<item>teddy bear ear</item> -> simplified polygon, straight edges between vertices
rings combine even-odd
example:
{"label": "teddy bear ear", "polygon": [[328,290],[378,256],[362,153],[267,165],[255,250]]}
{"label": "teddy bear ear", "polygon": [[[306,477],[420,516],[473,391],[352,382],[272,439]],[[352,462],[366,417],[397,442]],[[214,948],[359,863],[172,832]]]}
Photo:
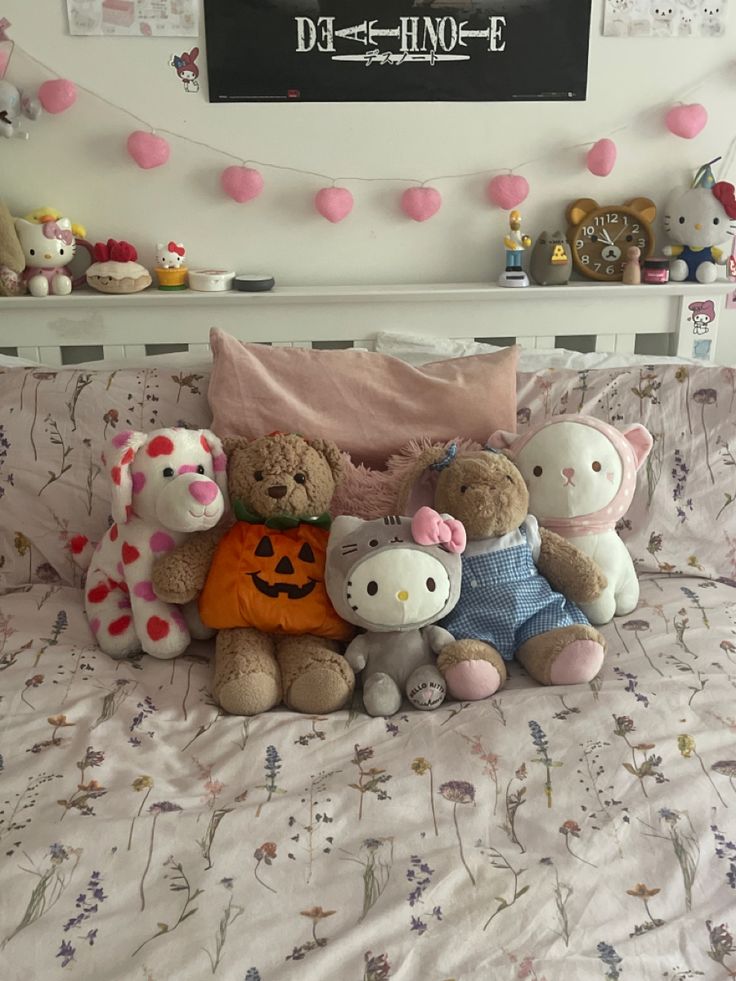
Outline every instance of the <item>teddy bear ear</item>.
{"label": "teddy bear ear", "polygon": [[325,457],[331,469],[335,483],[339,481],[343,471],[343,460],[342,453],[332,440],[316,438],[307,441],[310,446]]}
{"label": "teddy bear ear", "polygon": [[241,436],[229,435],[221,438],[221,442],[225,453],[229,456],[237,449],[242,449],[248,446],[251,440],[246,437]]}

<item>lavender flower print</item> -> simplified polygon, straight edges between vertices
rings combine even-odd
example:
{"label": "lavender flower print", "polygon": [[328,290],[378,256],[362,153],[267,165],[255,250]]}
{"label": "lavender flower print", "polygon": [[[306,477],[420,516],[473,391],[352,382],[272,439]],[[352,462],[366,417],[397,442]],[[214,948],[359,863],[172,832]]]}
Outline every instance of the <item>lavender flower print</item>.
{"label": "lavender flower print", "polygon": [[266,777],[266,781],[259,789],[265,790],[267,794],[266,800],[260,803],[256,812],[256,817],[259,817],[263,807],[270,802],[274,794],[283,794],[287,792],[277,786],[277,777],[281,768],[282,760],[275,746],[269,745],[266,750],[264,768]]}
{"label": "lavender flower print", "polygon": [[[406,873],[406,879],[413,887],[407,897],[407,901],[412,909],[424,901],[424,894],[430,887],[434,870],[417,855],[411,855],[410,866]],[[427,932],[429,925],[425,919],[426,915],[433,917],[439,921],[442,920],[442,911],[440,906],[434,906],[431,912],[420,915],[411,915],[410,920],[410,931],[415,932],[420,936]]]}
{"label": "lavender flower print", "polygon": [[711,828],[715,841],[715,853],[718,858],[726,861],[727,865],[726,880],[731,889],[736,889],[736,843],[730,840],[727,840],[725,835],[721,832],[717,825],[713,824]]}
{"label": "lavender flower print", "polygon": [[605,978],[609,981],[617,981],[621,978],[622,972],[621,965],[624,959],[620,957],[613,946],[605,942],[601,941],[597,945],[598,956],[606,968]]}
{"label": "lavender flower print", "polygon": [[544,765],[546,772],[546,779],[544,789],[548,808],[552,808],[552,796],[553,790],[551,776],[551,769],[563,766],[563,762],[553,761],[549,754],[549,747],[546,735],[539,724],[533,720],[528,723],[533,743],[538,752],[538,756],[531,761]]}

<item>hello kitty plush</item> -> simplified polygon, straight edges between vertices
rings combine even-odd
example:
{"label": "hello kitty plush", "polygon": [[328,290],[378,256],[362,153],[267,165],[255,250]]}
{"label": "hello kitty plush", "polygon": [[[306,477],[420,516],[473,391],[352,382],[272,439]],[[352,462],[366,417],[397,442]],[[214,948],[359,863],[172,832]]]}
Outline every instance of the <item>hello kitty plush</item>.
{"label": "hello kitty plush", "polygon": [[85,282],[85,276],[80,276],[73,280],[68,265],[75,256],[77,245],[82,245],[92,255],[92,246],[82,238],[75,238],[72,222],[67,218],[43,215],[38,222],[18,218],[15,223],[16,232],[25,256],[26,268],[23,276],[30,294],[35,297],[44,297],[50,295],[68,295],[76,287]]}
{"label": "hello kitty plush", "polygon": [[674,259],[670,266],[670,278],[674,281],[696,281],[702,283],[713,283],[717,277],[717,265],[725,265],[727,256],[718,246],[736,229],[736,198],[733,184],[723,181],[716,182],[711,170],[712,161],[700,168],[690,188],[678,188],[672,191],[668,201],[664,218],[665,230],[677,244],[664,247],[663,252]]}
{"label": "hello kitty plush", "polygon": [[615,530],[616,523],[627,511],[632,501],[636,485],[636,474],[649,454],[654,441],[645,427],[636,424],[621,431],[595,418],[581,415],[562,415],[547,421],[521,436],[500,432],[494,433],[489,442],[490,446],[503,449],[521,471],[529,490],[529,510],[542,526],[566,538],[596,561],[607,580],[607,586],[595,602],[578,604],[592,624],[604,624],[615,615],[626,615],[636,608],[639,597],[639,584],[630,555]]}
{"label": "hello kitty plush", "polygon": [[393,516],[367,521],[343,515],[333,521],[328,547],[325,582],[331,602],[341,617],[365,630],[349,644],[345,656],[352,669],[363,674],[363,703],[370,716],[390,716],[400,710],[404,693],[418,710],[434,710],[443,702],[447,686],[435,663],[435,655],[455,639],[436,622],[453,610],[459,598],[462,576],[461,554],[467,542],[463,524],[424,506],[412,518]]}

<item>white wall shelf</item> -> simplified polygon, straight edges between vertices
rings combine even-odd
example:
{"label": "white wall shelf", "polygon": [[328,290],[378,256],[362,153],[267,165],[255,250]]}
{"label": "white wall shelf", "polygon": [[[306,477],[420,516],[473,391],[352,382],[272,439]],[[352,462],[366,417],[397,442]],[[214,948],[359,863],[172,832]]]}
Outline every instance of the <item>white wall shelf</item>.
{"label": "white wall shelf", "polygon": [[[556,336],[593,335],[598,350],[633,351],[638,334],[672,334],[671,350],[684,355],[694,339],[686,336],[687,303],[712,298],[718,312],[733,284],[723,281],[708,286],[691,283],[635,286],[574,282],[565,286],[510,289],[483,283],[346,286],[283,286],[266,293],[163,291],[153,288],[137,294],[118,296],[82,289],[66,297],[34,297],[0,298],[0,347],[17,347],[36,360],[49,360],[49,352],[68,346],[102,345],[106,356],[123,356],[125,348],[140,352],[146,344],[206,345],[209,328],[217,325],[245,340],[307,343],[313,341],[369,341],[378,330],[388,329],[447,337],[515,337],[529,346],[552,347]],[[710,334],[714,349],[716,324]]]}

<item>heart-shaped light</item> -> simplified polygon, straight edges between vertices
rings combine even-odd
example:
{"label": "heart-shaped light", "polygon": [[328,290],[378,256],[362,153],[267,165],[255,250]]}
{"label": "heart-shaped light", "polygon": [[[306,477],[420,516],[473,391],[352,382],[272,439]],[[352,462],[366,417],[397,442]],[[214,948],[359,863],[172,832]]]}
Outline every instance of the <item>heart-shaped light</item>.
{"label": "heart-shaped light", "polygon": [[38,97],[44,110],[52,114],[62,113],[73,105],[77,97],[77,89],[73,82],[65,79],[55,79],[44,82],[38,90]]}
{"label": "heart-shaped light", "polygon": [[667,113],[665,119],[666,126],[673,134],[685,139],[692,139],[700,133],[708,122],[708,112],[702,104],[696,104],[679,105],[673,106]]}
{"label": "heart-shaped light", "polygon": [[127,140],[127,149],[129,154],[139,167],[143,169],[152,169],[166,164],[170,154],[170,147],[168,142],[163,138],[152,133],[141,131],[134,131]]}
{"label": "heart-shaped light", "polygon": [[439,191],[431,187],[412,187],[403,192],[401,199],[401,207],[405,214],[414,221],[421,222],[428,220],[438,212],[442,203],[442,197]]}
{"label": "heart-shaped light", "polygon": [[524,201],[529,193],[529,185],[527,180],[519,175],[505,174],[494,177],[487,186],[487,196],[492,203],[505,210],[512,210]]}
{"label": "heart-shaped light", "polygon": [[354,199],[352,193],[344,188],[330,187],[321,189],[315,196],[314,200],[316,209],[324,218],[333,223],[338,223],[348,216],[354,207]]}
{"label": "heart-shaped light", "polygon": [[615,165],[617,156],[617,149],[616,144],[611,140],[606,138],[597,141],[588,152],[587,157],[587,167],[590,172],[596,176],[605,177],[611,173]]}
{"label": "heart-shaped light", "polygon": [[261,173],[256,169],[243,166],[231,166],[222,171],[221,184],[224,191],[234,200],[239,203],[244,203],[258,197],[264,189],[264,182]]}

